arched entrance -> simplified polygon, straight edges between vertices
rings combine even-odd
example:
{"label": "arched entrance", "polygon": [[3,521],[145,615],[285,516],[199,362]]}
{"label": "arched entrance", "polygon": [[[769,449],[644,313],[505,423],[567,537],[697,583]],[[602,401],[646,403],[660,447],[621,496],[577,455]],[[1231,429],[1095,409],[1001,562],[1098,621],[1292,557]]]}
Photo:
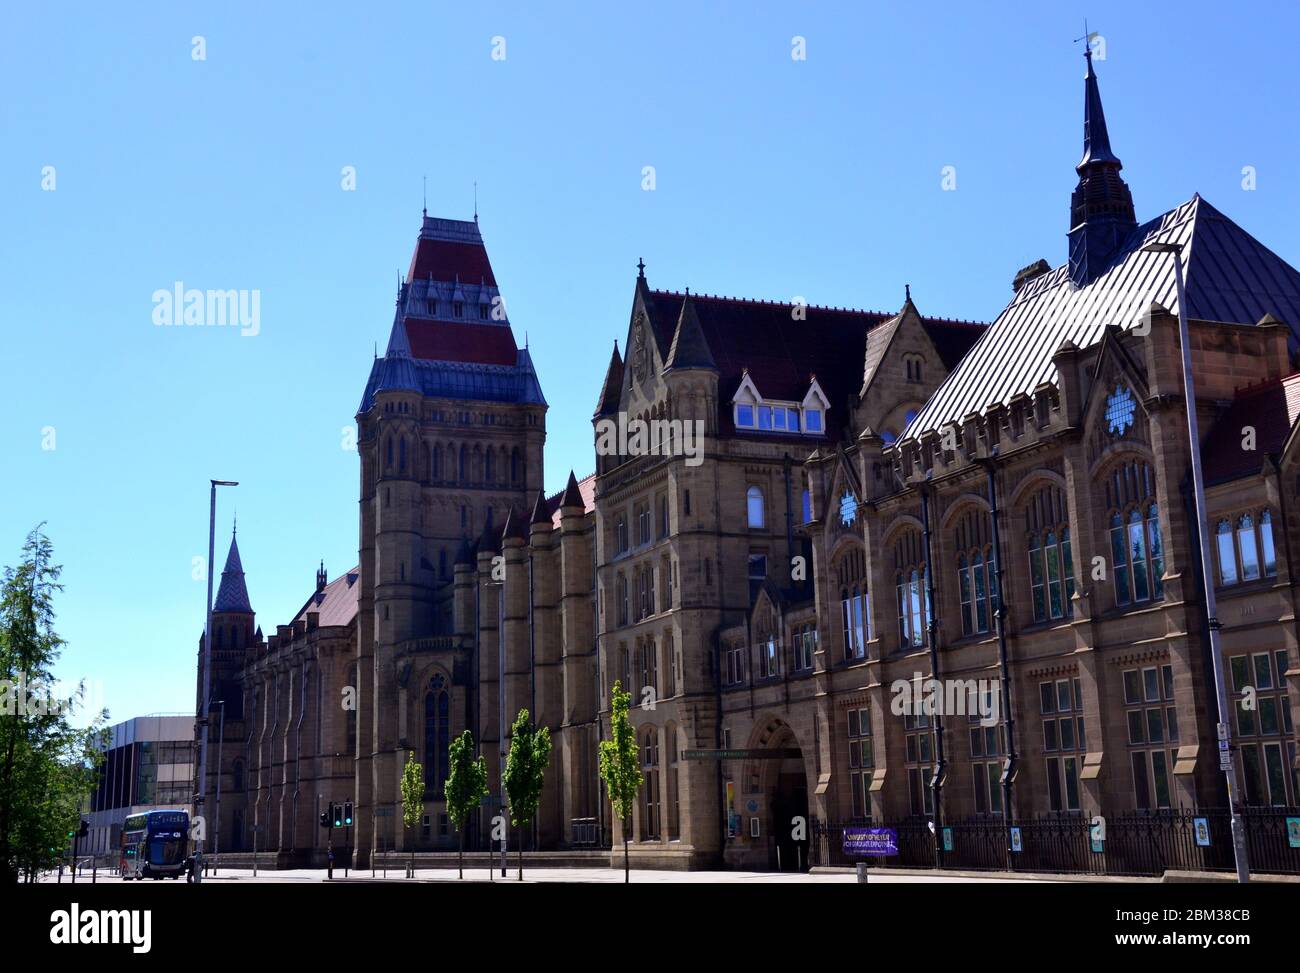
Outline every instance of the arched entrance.
{"label": "arched entrance", "polygon": [[803,752],[793,731],[782,719],[775,718],[757,728],[751,743],[751,749],[764,752],[763,759],[751,759],[750,766],[757,777],[758,788],[766,813],[762,818],[766,850],[766,867],[775,871],[801,871],[809,868],[809,820],[808,781]]}

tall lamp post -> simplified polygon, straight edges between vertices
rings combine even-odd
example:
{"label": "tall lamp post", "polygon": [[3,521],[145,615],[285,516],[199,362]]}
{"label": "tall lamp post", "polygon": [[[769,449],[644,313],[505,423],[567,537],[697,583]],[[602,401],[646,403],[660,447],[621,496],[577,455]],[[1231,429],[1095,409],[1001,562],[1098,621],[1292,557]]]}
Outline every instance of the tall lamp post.
{"label": "tall lamp post", "polygon": [[[205,803],[207,780],[208,726],[211,692],[211,663],[212,647],[211,632],[213,589],[213,565],[215,554],[215,524],[216,492],[218,486],[238,486],[236,481],[223,481],[212,479],[210,483],[210,508],[209,541],[207,567],[207,599],[206,604],[203,670],[203,688],[198,721],[201,728],[200,741],[198,793],[196,804],[201,806]],[[202,882],[202,852],[204,839],[200,838],[195,858],[195,882]],[[207,835],[205,822],[203,834]]]}
{"label": "tall lamp post", "polygon": [[1221,653],[1220,624],[1218,620],[1214,585],[1211,571],[1207,513],[1202,469],[1181,255],[1183,244],[1153,241],[1142,248],[1145,252],[1171,254],[1174,260],[1184,391],[1200,552],[1200,565],[1206,606],[1212,664],[1219,716],[1218,731],[1220,766],[1225,775],[1231,818],[1231,829],[1237,878],[1240,883],[1249,882],[1249,864],[1243,824],[1239,810],[1238,789],[1231,739],[1230,711]]}
{"label": "tall lamp post", "polygon": [[214,856],[219,856],[220,846],[219,848],[221,825],[221,791],[223,756],[224,728],[224,699],[217,701],[220,710],[218,744],[218,766],[215,790],[215,818],[214,841]]}

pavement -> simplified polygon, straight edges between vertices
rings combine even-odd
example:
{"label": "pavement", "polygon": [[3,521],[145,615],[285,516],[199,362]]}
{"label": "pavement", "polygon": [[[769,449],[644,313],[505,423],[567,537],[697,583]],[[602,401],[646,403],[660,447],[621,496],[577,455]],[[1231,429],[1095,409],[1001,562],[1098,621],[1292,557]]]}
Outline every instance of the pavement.
{"label": "pavement", "polygon": [[[856,873],[848,869],[798,873],[728,871],[687,871],[632,869],[631,882],[639,884],[789,884],[830,885],[857,884]],[[327,881],[325,871],[320,869],[259,870],[255,878],[249,869],[221,869],[218,873],[204,877],[205,884],[234,885],[251,882],[289,884]],[[614,868],[559,868],[535,867],[525,864],[524,883],[562,883],[621,884],[624,880],[623,870]],[[873,871],[867,884],[953,883],[978,884],[1027,883],[1042,879],[994,875],[938,875],[931,873],[877,873]],[[411,882],[404,875],[404,868],[388,869],[386,878],[382,869],[375,871],[373,879],[369,870],[351,871],[346,877],[341,868],[335,871],[334,883],[363,884],[373,882]],[[460,882],[456,868],[418,868],[414,880],[420,882]],[[464,882],[489,883],[487,869],[479,867],[466,868]],[[100,883],[122,883],[120,876],[100,872],[96,879]],[[512,861],[507,871],[507,882],[517,884],[517,868]],[[182,885],[183,881],[163,880],[144,883],[151,885]],[[42,877],[41,882],[56,882],[55,873]],[[78,884],[90,881],[90,876],[84,873],[78,877]],[[493,881],[502,882],[499,867],[494,870]],[[70,877],[65,873],[62,880],[67,883]]]}

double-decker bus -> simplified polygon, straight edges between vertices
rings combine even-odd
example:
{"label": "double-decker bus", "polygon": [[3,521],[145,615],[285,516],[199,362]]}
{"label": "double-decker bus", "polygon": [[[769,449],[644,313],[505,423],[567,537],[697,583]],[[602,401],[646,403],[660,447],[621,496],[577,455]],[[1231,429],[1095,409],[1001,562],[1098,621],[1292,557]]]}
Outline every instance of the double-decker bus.
{"label": "double-decker bus", "polygon": [[123,880],[168,877],[176,879],[186,872],[189,866],[188,848],[189,814],[183,810],[154,810],[127,816],[123,826],[120,865]]}

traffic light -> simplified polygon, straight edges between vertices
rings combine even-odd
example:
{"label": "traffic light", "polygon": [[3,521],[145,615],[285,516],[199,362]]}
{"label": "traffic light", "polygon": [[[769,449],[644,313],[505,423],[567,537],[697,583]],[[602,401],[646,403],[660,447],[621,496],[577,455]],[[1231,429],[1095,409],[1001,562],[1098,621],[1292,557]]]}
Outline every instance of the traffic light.
{"label": "traffic light", "polygon": [[343,826],[342,819],[343,805],[331,803],[331,811],[332,827],[338,828]]}
{"label": "traffic light", "polygon": [[85,838],[88,836],[89,828],[89,822],[83,819],[80,822],[80,826],[77,835],[80,838]]}
{"label": "traffic light", "polygon": [[331,823],[329,812],[321,811],[319,817],[319,825],[323,828],[329,828]]}
{"label": "traffic light", "polygon": [[343,816],[344,826],[351,827],[353,823],[353,802],[347,802],[342,806],[344,807]]}

